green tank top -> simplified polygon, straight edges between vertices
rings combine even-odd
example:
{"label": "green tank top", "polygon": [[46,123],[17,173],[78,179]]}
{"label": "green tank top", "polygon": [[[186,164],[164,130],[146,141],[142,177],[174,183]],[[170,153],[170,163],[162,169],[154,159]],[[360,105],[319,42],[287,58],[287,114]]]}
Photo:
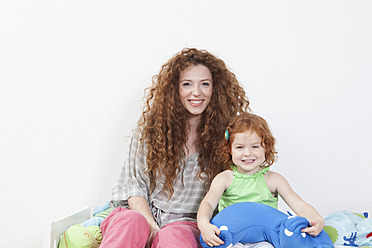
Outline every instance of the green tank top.
{"label": "green tank top", "polygon": [[233,173],[234,177],[229,187],[223,194],[219,202],[218,209],[220,211],[225,208],[235,203],[242,202],[255,202],[262,203],[278,209],[278,197],[273,197],[268,187],[264,178],[264,174],[269,170],[269,167],[264,168],[258,172],[253,175],[247,175],[239,173],[236,166],[231,166]]}

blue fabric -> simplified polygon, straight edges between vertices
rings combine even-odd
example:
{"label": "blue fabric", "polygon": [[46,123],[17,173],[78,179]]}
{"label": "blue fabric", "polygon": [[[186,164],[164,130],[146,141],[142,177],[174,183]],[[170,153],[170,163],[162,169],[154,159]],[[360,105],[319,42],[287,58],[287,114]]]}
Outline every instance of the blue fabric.
{"label": "blue fabric", "polygon": [[80,224],[86,228],[92,226],[100,226],[104,219],[105,218],[97,217],[93,217]]}
{"label": "blue fabric", "polygon": [[372,219],[367,218],[369,213],[360,214],[347,211],[337,211],[339,212],[334,212],[325,217],[325,229],[333,241],[335,245],[341,245],[354,247],[363,246],[372,246]]}
{"label": "blue fabric", "polygon": [[104,204],[104,205],[96,207],[93,212],[92,214],[93,216],[97,215],[97,214],[102,212],[110,208],[109,203],[109,201]]}
{"label": "blue fabric", "polygon": [[[316,237],[314,237],[300,231],[309,225],[309,221],[305,218],[296,216],[289,216],[276,209],[261,203],[251,202],[243,202],[234,204],[224,209],[213,218],[210,222],[222,230],[219,236],[225,243],[218,248],[224,248],[230,245],[234,245],[239,242],[244,243],[255,243],[263,241],[270,242],[275,248],[333,248],[334,246],[330,238],[324,230]],[[209,248],[200,235],[200,240],[202,247]]]}

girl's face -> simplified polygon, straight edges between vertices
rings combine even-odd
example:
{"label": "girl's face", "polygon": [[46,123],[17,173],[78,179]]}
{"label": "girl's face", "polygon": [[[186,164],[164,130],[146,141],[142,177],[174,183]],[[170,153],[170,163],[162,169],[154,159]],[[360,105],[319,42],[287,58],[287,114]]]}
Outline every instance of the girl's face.
{"label": "girl's face", "polygon": [[252,132],[247,130],[247,131],[240,133],[236,133],[233,140],[231,145],[231,149],[232,161],[237,167],[238,172],[245,174],[252,175],[256,173],[260,170],[260,166],[265,162],[265,148],[261,144],[262,139],[258,136],[256,132]]}
{"label": "girl's face", "polygon": [[195,66],[190,66],[180,73],[179,86],[179,95],[182,103],[189,113],[194,116],[198,116],[202,114],[207,107],[211,99],[213,88],[212,76],[210,70],[206,66],[202,65],[197,65]]}

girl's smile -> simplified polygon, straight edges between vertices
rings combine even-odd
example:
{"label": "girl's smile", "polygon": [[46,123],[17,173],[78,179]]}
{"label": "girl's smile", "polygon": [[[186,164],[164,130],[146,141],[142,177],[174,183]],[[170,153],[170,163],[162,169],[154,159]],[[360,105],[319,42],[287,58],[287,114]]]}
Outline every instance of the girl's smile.
{"label": "girl's smile", "polygon": [[252,132],[247,130],[247,131],[240,133],[235,133],[231,147],[232,162],[237,166],[237,171],[243,174],[247,174],[252,175],[256,173],[260,170],[260,166],[265,162],[265,148],[261,145],[262,140],[257,134],[256,132]]}
{"label": "girl's smile", "polygon": [[243,160],[244,163],[252,163],[256,160],[254,159],[251,159],[247,160]]}

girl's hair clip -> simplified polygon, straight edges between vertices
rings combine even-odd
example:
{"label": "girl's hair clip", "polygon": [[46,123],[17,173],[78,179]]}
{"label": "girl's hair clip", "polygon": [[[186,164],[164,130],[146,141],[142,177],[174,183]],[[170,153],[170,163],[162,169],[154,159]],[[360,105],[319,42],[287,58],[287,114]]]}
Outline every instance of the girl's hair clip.
{"label": "girl's hair clip", "polygon": [[228,130],[225,130],[225,136],[226,140],[229,140],[229,135]]}

